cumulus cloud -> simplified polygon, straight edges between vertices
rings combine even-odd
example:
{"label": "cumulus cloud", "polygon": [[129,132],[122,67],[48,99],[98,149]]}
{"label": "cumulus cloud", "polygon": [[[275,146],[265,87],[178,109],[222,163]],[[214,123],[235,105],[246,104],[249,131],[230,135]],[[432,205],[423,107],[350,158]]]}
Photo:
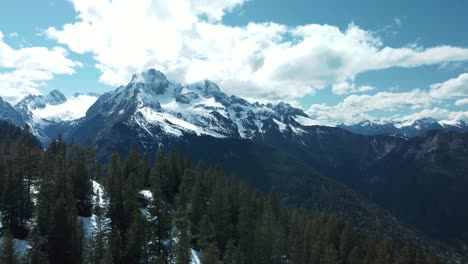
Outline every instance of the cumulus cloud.
{"label": "cumulus cloud", "polygon": [[424,118],[433,118],[439,120],[443,122],[452,123],[459,120],[468,120],[468,111],[449,111],[449,110],[437,107],[433,107],[435,108],[421,110],[421,111],[406,115],[393,119],[393,120],[402,122],[408,125],[414,123],[416,120]]}
{"label": "cumulus cloud", "polygon": [[[333,106],[322,104],[314,104],[306,111],[311,117],[326,125],[348,124],[354,124],[365,120],[378,121],[394,120],[410,124],[419,119],[429,117],[444,121],[468,120],[468,111],[448,110],[438,106],[445,105],[449,108],[451,104],[460,107],[468,104],[468,74],[464,73],[455,78],[442,82],[433,84],[426,90],[417,89],[407,92],[379,92],[373,95],[349,95],[341,102]],[[344,94],[360,91],[353,83],[344,82],[332,86],[333,92],[337,94]],[[375,112],[384,113],[379,117],[375,116]]]}
{"label": "cumulus cloud", "polygon": [[45,82],[50,80],[53,78],[53,74],[50,72],[42,70],[13,70],[15,71],[4,73],[0,73],[0,96],[6,101],[14,104],[29,94],[41,94],[38,88],[45,85]]}
{"label": "cumulus cloud", "polygon": [[375,111],[384,111],[391,114],[392,112],[397,113],[401,111],[401,110],[410,109],[414,111],[420,111],[429,107],[438,101],[430,96],[425,92],[419,89],[415,89],[411,91],[399,93],[387,92],[379,92],[374,95],[351,95],[347,97],[341,102],[334,106],[329,106],[322,104],[314,104],[306,111],[312,118],[326,125],[347,124],[354,124],[366,120],[377,120],[371,113]]}
{"label": "cumulus cloud", "polygon": [[40,93],[38,87],[45,85],[45,82],[52,79],[55,74],[73,74],[76,67],[80,67],[81,63],[72,60],[67,58],[68,53],[64,48],[60,47],[47,48],[43,47],[31,47],[15,49],[3,41],[3,32],[0,32],[0,96],[10,103],[15,103],[27,94],[36,94]]}
{"label": "cumulus cloud", "polygon": [[465,99],[460,99],[455,102],[456,107],[457,106],[468,105],[468,98],[463,98]]}
{"label": "cumulus cloud", "polygon": [[50,27],[45,32],[48,37],[68,46],[72,50],[78,53],[92,53],[96,61],[96,66],[101,72],[100,81],[112,85],[125,84],[133,73],[153,66],[166,73],[171,78],[184,83],[208,79],[218,82],[224,91],[245,97],[294,100],[331,85],[337,87],[336,91],[340,93],[358,92],[372,87],[349,87],[340,90],[340,83],[353,83],[355,76],[363,72],[398,67],[412,67],[468,60],[468,49],[458,47],[444,46],[425,48],[414,46],[396,48],[385,46],[382,40],[373,32],[364,30],[353,24],[342,30],[335,26],[314,24],[294,27],[273,23],[253,23],[240,27],[222,25],[224,14],[243,4],[244,0],[217,1],[213,0],[174,0],[170,1],[144,0],[138,1],[110,0],[71,0],[77,14],[77,21],[58,28]]}
{"label": "cumulus cloud", "polygon": [[[438,98],[445,98],[445,99],[461,97],[468,97],[468,73],[463,73],[456,78],[450,79],[444,82],[434,84],[430,86],[430,92],[431,96]],[[459,100],[460,102],[467,101],[466,100]]]}

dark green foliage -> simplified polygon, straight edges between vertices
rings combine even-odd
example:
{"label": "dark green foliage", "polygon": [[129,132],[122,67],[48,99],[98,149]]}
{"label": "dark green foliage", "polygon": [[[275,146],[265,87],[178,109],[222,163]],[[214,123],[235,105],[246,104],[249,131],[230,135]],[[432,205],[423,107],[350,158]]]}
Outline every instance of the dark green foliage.
{"label": "dark green foliage", "polygon": [[[34,145],[27,131],[20,132],[8,142],[0,141],[0,170],[2,223],[5,228],[13,230],[13,235],[19,237],[22,232],[27,234],[31,247],[26,256],[26,263],[93,263],[191,263],[191,249],[203,252],[203,263],[223,263],[227,264],[254,263],[271,263],[276,264],[293,263],[437,263],[438,259],[410,245],[401,248],[391,240],[374,240],[357,232],[352,224],[333,214],[310,214],[284,206],[278,193],[273,190],[266,200],[263,194],[225,176],[220,168],[204,168],[200,164],[193,170],[189,162],[173,149],[166,157],[160,149],[152,167],[148,155],[141,155],[137,148],[133,148],[125,160],[115,153],[108,164],[102,165],[96,162],[91,149],[79,147],[75,144],[68,145],[60,138],[52,142],[46,151]],[[105,184],[109,206],[105,208],[92,205],[92,180],[98,180]],[[92,214],[97,220],[97,228],[86,238],[78,216],[86,217]],[[3,264],[17,257],[12,249],[11,236],[6,234],[1,256]],[[34,211],[37,217],[37,226],[29,233],[26,223],[33,215]],[[143,189],[152,191],[153,199],[144,202],[138,192]],[[36,208],[32,206],[32,186],[38,189]]]}
{"label": "dark green foliage", "polygon": [[27,252],[26,257],[25,255],[26,261],[26,263],[33,264],[44,264],[48,263],[47,257],[42,247],[46,242],[44,238],[40,236],[39,232],[40,231],[36,228],[29,233],[28,239],[30,243],[30,248]]}
{"label": "dark green foliage", "polygon": [[204,252],[203,256],[202,263],[207,264],[220,264],[219,255],[218,249],[216,248],[215,244],[211,243],[213,244],[209,244],[207,248]]}
{"label": "dark green foliage", "polygon": [[15,247],[15,243],[12,235],[8,230],[4,236],[4,241],[2,246],[0,249],[0,263],[5,264],[19,264],[19,258],[17,253],[16,252]]}
{"label": "dark green foliage", "polygon": [[127,242],[125,255],[126,259],[130,260],[134,263],[138,263],[142,262],[144,263],[148,263],[148,250],[147,245],[149,241],[147,236],[148,230],[147,225],[147,221],[144,217],[140,212],[136,212],[133,217],[132,225],[131,224],[127,233]]}

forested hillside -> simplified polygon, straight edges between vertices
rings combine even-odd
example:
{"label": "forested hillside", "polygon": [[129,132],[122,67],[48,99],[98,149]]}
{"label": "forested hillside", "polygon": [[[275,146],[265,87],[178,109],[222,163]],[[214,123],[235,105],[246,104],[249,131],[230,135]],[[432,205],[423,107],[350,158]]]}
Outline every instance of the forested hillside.
{"label": "forested hillside", "polygon": [[349,221],[331,214],[310,214],[283,206],[281,200],[273,189],[268,197],[236,179],[225,176],[221,168],[205,168],[201,163],[195,166],[175,150],[165,153],[159,152],[152,163],[153,158],[133,148],[125,159],[114,153],[108,164],[100,164],[95,160],[92,148],[68,144],[58,137],[45,151],[27,129],[21,130],[7,123],[0,122],[0,203],[2,231],[0,257],[0,263],[187,263],[199,261],[203,263],[430,263],[438,263],[437,258],[425,250],[408,244],[397,243],[387,239],[376,239],[380,234],[360,234]]}

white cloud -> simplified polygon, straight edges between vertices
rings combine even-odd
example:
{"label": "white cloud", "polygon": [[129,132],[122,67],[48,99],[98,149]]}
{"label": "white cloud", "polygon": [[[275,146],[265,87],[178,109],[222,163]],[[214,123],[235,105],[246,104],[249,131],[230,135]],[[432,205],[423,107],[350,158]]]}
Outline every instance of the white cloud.
{"label": "white cloud", "polygon": [[0,96],[6,101],[14,104],[29,94],[41,94],[38,88],[45,85],[45,82],[50,80],[53,78],[53,74],[47,71],[39,70],[13,70],[15,71],[4,73],[0,73]]}
{"label": "white cloud", "polygon": [[51,80],[55,74],[73,74],[76,67],[80,67],[81,63],[72,60],[67,57],[68,53],[63,47],[54,47],[50,49],[43,47],[32,47],[16,49],[11,47],[3,41],[3,33],[0,31],[0,96],[10,103],[15,103],[28,94],[36,94],[40,93],[38,89],[40,86],[44,86],[46,81]]}
{"label": "white cloud", "polygon": [[332,86],[332,90],[334,94],[340,95],[352,93],[356,93],[370,91],[375,89],[375,87],[364,85],[365,86],[356,87],[354,83],[350,83],[345,81],[346,82],[337,83]]}
{"label": "white cloud", "polygon": [[414,123],[416,120],[424,118],[433,118],[448,123],[453,123],[460,120],[468,120],[468,111],[450,111],[446,109],[436,107],[434,108],[426,109],[407,115],[402,116],[394,119],[393,120],[402,122],[407,125]]}
{"label": "white cloud", "polygon": [[456,78],[450,79],[444,82],[434,84],[430,86],[431,90],[430,91],[431,96],[438,98],[444,98],[446,99],[460,97],[468,97],[468,73],[463,73]]}
{"label": "white cloud", "polygon": [[411,109],[413,111],[417,111],[430,107],[432,104],[437,103],[437,100],[431,97],[425,92],[417,89],[411,91],[399,93],[385,92],[380,92],[374,95],[351,95],[347,97],[340,103],[334,106],[329,106],[322,104],[314,104],[306,111],[312,118],[326,125],[347,124],[354,124],[366,120],[373,120],[378,119],[370,114],[374,111],[383,111],[390,115],[393,112],[397,114],[403,110]]}
{"label": "white cloud", "polygon": [[344,30],[328,25],[309,25],[293,27],[272,23],[251,23],[243,27],[226,26],[221,23],[222,16],[237,6],[243,5],[244,0],[217,1],[213,0],[132,1],[116,0],[71,0],[77,13],[77,22],[65,25],[61,28],[50,28],[45,31],[48,37],[68,46],[72,50],[79,53],[91,52],[96,60],[96,66],[102,73],[100,81],[113,85],[125,84],[133,73],[153,66],[166,73],[169,77],[178,81],[187,82],[209,79],[219,83],[223,90],[245,97],[279,99],[296,99],[328,86],[345,82],[352,83],[356,75],[368,71],[399,67],[412,67],[468,60],[468,49],[448,46],[425,48],[414,46],[395,48],[385,46],[381,39],[372,32],[364,30],[353,24]]}
{"label": "white cloud", "polygon": [[458,106],[468,105],[468,98],[463,98],[465,99],[460,99],[455,102],[455,105]]}

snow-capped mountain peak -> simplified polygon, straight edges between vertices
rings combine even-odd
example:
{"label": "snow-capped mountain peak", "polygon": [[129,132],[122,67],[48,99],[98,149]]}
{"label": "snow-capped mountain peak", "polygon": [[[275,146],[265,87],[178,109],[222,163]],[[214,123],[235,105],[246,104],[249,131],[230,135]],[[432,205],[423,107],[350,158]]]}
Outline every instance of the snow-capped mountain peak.
{"label": "snow-capped mountain peak", "polygon": [[165,90],[170,84],[165,75],[159,71],[152,69],[149,70],[141,73],[134,74],[128,86],[132,86],[137,87],[143,85],[148,88],[151,89],[158,94],[161,94],[165,92]]}
{"label": "snow-capped mountain peak", "polygon": [[69,121],[78,119],[85,116],[87,110],[97,99],[97,97],[89,95],[81,94],[75,95],[68,98],[58,90],[52,90],[47,96],[39,95],[29,95],[22,99],[15,107],[18,112],[22,115],[26,123],[41,123],[41,120],[56,121]]}
{"label": "snow-capped mountain peak", "polygon": [[[215,83],[207,80],[192,84],[184,85],[170,81],[160,72],[152,69],[145,72],[133,75],[132,79],[128,85],[107,93],[100,97],[98,101],[87,111],[86,118],[90,119],[96,116],[105,116],[108,123],[120,122],[124,119],[128,119],[127,123],[142,128],[144,133],[155,135],[165,134],[178,137],[185,133],[210,135],[216,137],[237,137],[250,138],[259,133],[263,133],[263,128],[266,123],[281,123],[277,128],[282,131],[300,131],[290,126],[310,125],[313,121],[301,110],[294,108],[288,104],[282,103],[275,105],[270,104],[266,105],[257,103],[253,104],[239,97],[226,95]],[[302,117],[296,120],[295,117]]]}

